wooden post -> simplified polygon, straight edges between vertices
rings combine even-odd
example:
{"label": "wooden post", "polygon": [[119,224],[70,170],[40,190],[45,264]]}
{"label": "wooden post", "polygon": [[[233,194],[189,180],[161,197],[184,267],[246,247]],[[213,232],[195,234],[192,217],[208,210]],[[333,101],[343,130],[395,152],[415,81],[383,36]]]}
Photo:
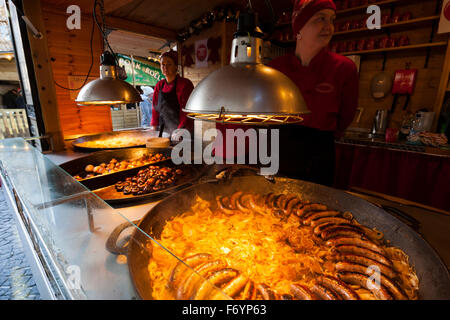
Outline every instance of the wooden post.
{"label": "wooden post", "polygon": [[39,91],[39,97],[46,134],[52,137],[53,151],[64,151],[64,141],[60,123],[59,115],[58,111],[56,94],[47,40],[42,13],[40,1],[32,0],[23,0],[23,5],[24,13],[37,29],[42,33],[43,37],[40,39],[35,39],[29,30],[28,35],[37,84]]}
{"label": "wooden post", "polygon": [[183,43],[182,42],[177,40],[177,46],[178,58],[178,62],[179,70],[181,77],[184,77],[184,65],[182,59],[182,47]]}
{"label": "wooden post", "polygon": [[441,112],[444,101],[445,95],[448,89],[449,82],[450,68],[450,36],[447,45],[447,49],[442,70],[440,82],[434,108],[435,115],[435,119],[433,123],[432,131],[435,132],[437,129],[439,117]]}

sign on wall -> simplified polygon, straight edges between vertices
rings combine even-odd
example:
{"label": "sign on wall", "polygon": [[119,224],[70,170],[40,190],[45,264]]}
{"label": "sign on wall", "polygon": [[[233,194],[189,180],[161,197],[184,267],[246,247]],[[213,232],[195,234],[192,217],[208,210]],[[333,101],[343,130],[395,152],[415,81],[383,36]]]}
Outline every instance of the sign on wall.
{"label": "sign on wall", "polygon": [[199,40],[195,42],[195,67],[198,68],[203,68],[208,67],[208,47],[207,43],[208,39],[203,39],[205,40]]}
{"label": "sign on wall", "polygon": [[[133,65],[131,57],[125,56],[117,53],[119,66],[121,66],[125,68],[127,74],[127,78],[125,81],[133,85],[148,86],[155,86],[157,82],[164,78],[164,77],[160,69],[151,65],[143,63],[143,62],[133,59]],[[133,74],[134,76],[134,82],[133,79]]]}
{"label": "sign on wall", "polygon": [[450,32],[450,0],[444,0],[443,4],[442,9],[439,26],[438,33],[446,33]]}

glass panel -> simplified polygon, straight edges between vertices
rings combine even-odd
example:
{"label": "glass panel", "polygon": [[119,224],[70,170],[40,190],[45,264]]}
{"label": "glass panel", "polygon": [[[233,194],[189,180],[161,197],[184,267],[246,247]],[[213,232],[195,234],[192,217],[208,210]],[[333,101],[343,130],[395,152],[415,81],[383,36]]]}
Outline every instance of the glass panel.
{"label": "glass panel", "polygon": [[34,105],[33,101],[30,82],[29,83],[28,71],[26,67],[26,61],[24,51],[22,44],[22,39],[18,21],[19,19],[16,6],[11,0],[9,0],[8,3],[10,10],[11,19],[12,23],[11,27],[15,42],[16,48],[16,55],[17,65],[21,74],[22,85],[22,89],[24,93],[25,102],[30,105]]}
{"label": "glass panel", "polygon": [[[0,140],[0,149],[1,173],[8,176],[8,189],[14,189],[18,198],[24,205],[24,215],[35,241],[35,249],[40,251],[55,282],[60,291],[56,298],[93,299],[187,299],[191,298],[216,299],[227,299],[226,295],[204,279],[205,269],[195,271],[190,268],[199,266],[198,259],[193,258],[185,262],[161,245],[133,223],[136,218],[131,210],[123,214],[120,209],[114,209],[88,190],[69,175],[21,138]],[[212,265],[210,271],[219,271],[224,268],[216,268]],[[132,241],[126,242],[131,237]]]}

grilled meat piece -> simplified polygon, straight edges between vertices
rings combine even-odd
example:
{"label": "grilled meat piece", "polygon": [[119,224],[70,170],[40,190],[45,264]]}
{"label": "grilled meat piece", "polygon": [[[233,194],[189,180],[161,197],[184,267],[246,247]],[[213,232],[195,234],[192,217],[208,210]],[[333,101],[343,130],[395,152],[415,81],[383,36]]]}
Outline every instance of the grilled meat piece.
{"label": "grilled meat piece", "polygon": [[297,300],[314,300],[318,299],[316,297],[307,286],[300,284],[291,284],[290,289],[291,287],[291,292]]}
{"label": "grilled meat piece", "polygon": [[343,272],[338,274],[339,278],[343,281],[350,284],[358,285],[372,292],[375,297],[380,300],[393,300],[393,296],[389,293],[383,285],[378,285],[374,283],[368,276],[362,274],[351,272]]}
{"label": "grilled meat piece", "polygon": [[338,294],[345,300],[359,300],[359,297],[354,290],[350,288],[347,284],[340,280],[336,278],[329,276],[321,276],[316,279],[316,283],[317,283],[328,289],[333,291]]}

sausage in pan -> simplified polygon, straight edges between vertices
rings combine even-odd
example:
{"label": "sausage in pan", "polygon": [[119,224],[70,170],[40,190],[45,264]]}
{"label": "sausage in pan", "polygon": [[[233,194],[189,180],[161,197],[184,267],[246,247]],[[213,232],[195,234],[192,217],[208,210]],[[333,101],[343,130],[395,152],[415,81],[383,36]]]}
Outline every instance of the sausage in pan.
{"label": "sausage in pan", "polygon": [[315,296],[310,290],[307,286],[300,284],[291,284],[290,289],[291,287],[291,292],[294,296],[296,298],[300,300],[316,300],[316,298]]}
{"label": "sausage in pan", "polygon": [[[354,272],[362,274],[366,274],[368,276],[372,276],[374,270],[364,266],[353,263],[345,262],[338,262],[335,267],[337,271],[342,272]],[[390,279],[383,275],[380,270],[379,277],[381,284],[387,288],[392,294],[396,300],[406,300],[408,299],[399,287]]]}
{"label": "sausage in pan", "polygon": [[319,284],[331,290],[332,290],[338,294],[345,300],[359,300],[359,297],[353,289],[352,289],[346,284],[342,281],[336,278],[329,276],[324,276],[317,277],[316,282]]}
{"label": "sausage in pan", "polygon": [[358,285],[372,292],[375,297],[380,300],[393,300],[392,295],[388,292],[384,286],[380,285],[379,286],[375,285],[370,285],[371,279],[367,276],[362,274],[350,272],[343,272],[338,274],[339,278],[343,281],[350,284]]}
{"label": "sausage in pan", "polygon": [[380,271],[381,273],[390,278],[393,279],[397,277],[397,274],[392,268],[372,259],[357,255],[351,254],[339,254],[335,256],[335,261],[353,263],[367,267],[377,267]]}
{"label": "sausage in pan", "polygon": [[392,262],[386,257],[378,253],[365,248],[360,247],[352,245],[341,245],[334,248],[340,253],[347,253],[362,256],[379,262],[388,266],[392,266]]}

